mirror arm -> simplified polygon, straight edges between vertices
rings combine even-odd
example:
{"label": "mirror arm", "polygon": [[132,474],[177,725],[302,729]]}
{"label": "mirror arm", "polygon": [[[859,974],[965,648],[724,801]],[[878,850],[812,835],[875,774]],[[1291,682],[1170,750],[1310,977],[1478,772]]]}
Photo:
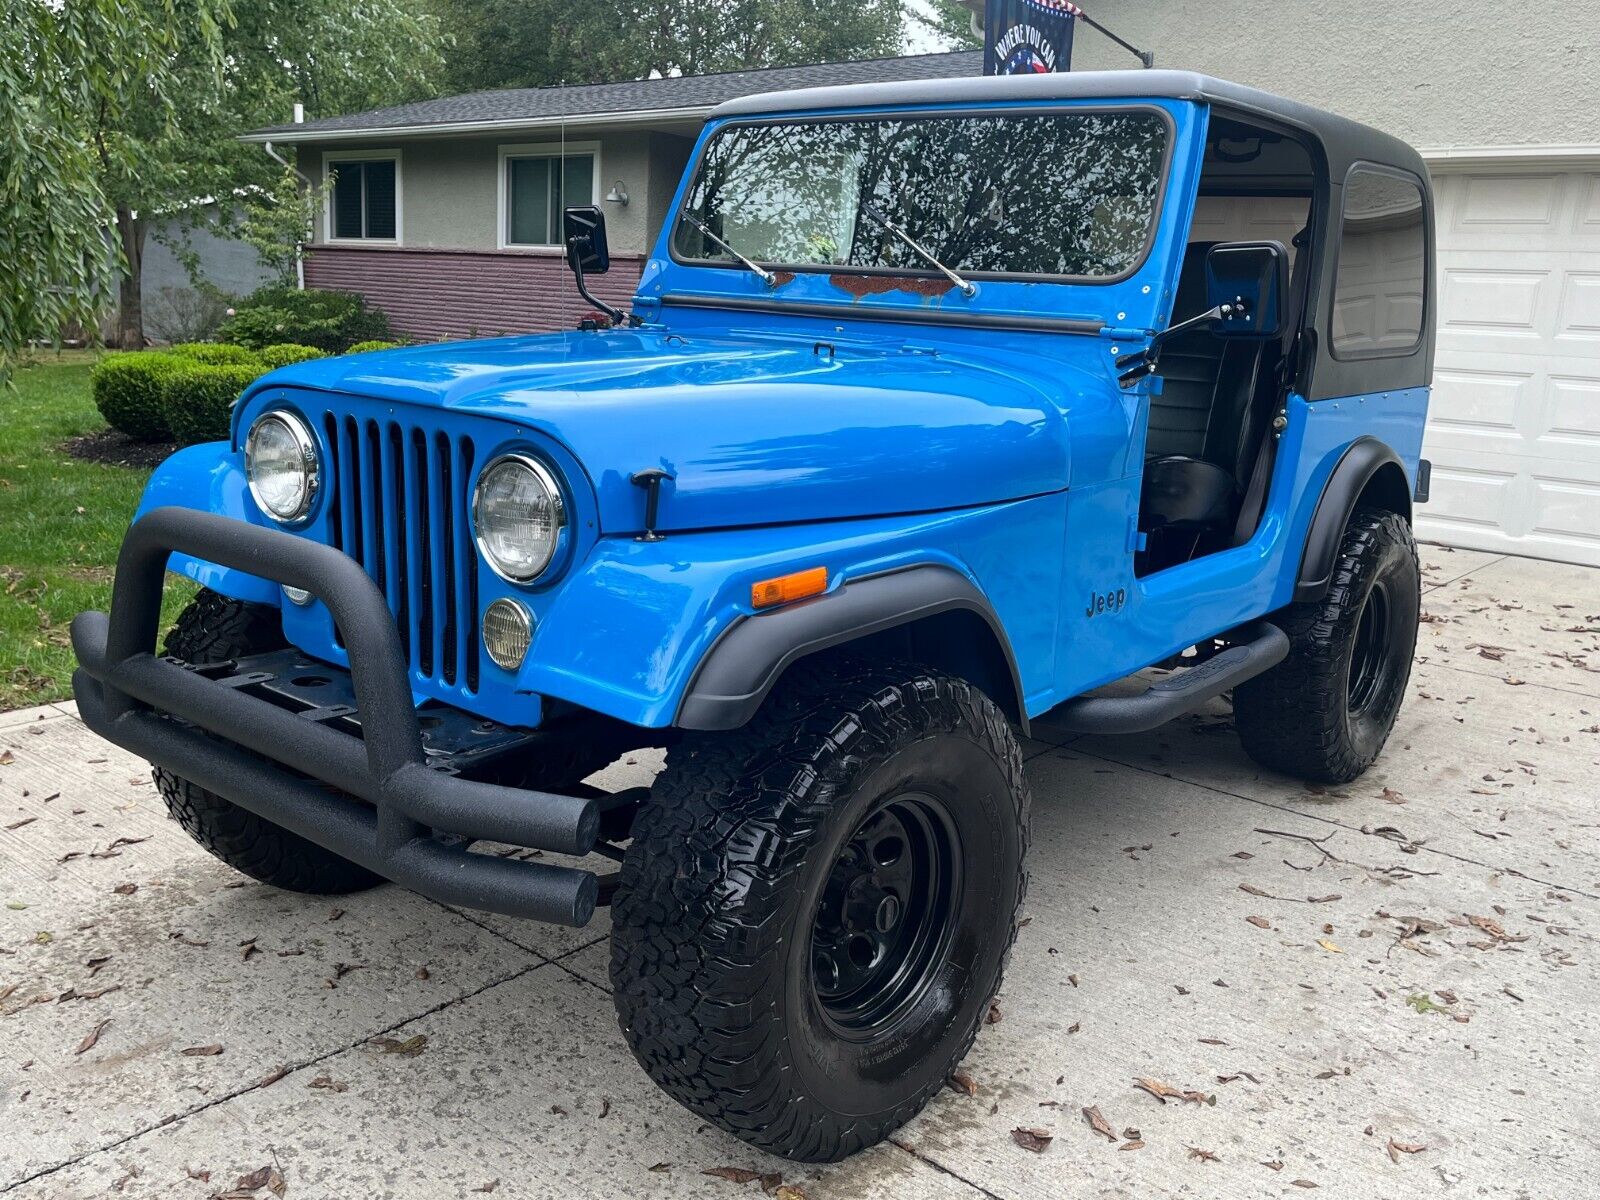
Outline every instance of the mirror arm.
{"label": "mirror arm", "polygon": [[567,241],[567,258],[575,278],[576,286],[580,296],[598,310],[610,317],[614,327],[628,323],[628,315],[621,310],[613,307],[594,296],[588,289],[583,271],[580,244],[583,239],[575,237]]}
{"label": "mirror arm", "polygon": [[1127,387],[1156,370],[1164,343],[1172,337],[1203,325],[1219,321],[1226,322],[1249,312],[1248,302],[1238,296],[1233,302],[1220,304],[1208,310],[1153,334],[1145,347],[1140,351],[1119,357],[1114,364],[1121,373],[1118,378],[1120,386]]}

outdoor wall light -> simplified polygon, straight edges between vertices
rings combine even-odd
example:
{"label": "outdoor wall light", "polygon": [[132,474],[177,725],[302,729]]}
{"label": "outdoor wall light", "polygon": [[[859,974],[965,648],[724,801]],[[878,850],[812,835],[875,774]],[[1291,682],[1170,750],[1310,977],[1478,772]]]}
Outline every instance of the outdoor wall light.
{"label": "outdoor wall light", "polygon": [[629,196],[621,179],[614,182],[609,192],[605,195],[604,200],[608,202],[627,206],[629,202]]}

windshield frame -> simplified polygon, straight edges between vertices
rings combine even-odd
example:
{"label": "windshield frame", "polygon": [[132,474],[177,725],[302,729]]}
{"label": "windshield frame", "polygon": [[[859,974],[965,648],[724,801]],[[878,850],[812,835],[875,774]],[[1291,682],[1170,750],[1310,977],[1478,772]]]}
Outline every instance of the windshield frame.
{"label": "windshield frame", "polygon": [[[1161,120],[1165,136],[1150,216],[1137,259],[1117,275],[1075,275],[962,269],[961,264],[949,264],[970,280],[1018,283],[1054,283],[1101,286],[1124,282],[1145,268],[1157,242],[1173,168],[1177,130],[1173,115],[1164,107],[1145,102],[1080,104],[1059,102],[1045,104],[964,106],[949,108],[901,108],[828,112],[787,117],[774,114],[729,118],[703,134],[683,174],[680,190],[663,234],[669,259],[678,266],[750,272],[738,262],[680,256],[676,241],[707,151],[713,141],[738,126],[779,126],[873,122],[892,119],[951,119],[979,116],[1053,116],[1134,113],[1152,115]],[[778,274],[923,279],[944,279],[932,266],[909,267],[777,262],[753,257],[752,261]]]}

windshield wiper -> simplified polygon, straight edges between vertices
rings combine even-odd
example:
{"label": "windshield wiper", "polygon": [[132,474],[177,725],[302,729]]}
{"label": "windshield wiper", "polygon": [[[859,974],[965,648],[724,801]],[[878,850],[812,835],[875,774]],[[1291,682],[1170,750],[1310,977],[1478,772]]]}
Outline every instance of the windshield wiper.
{"label": "windshield wiper", "polygon": [[747,269],[757,275],[770,288],[778,283],[775,275],[741,253],[714,232],[702,221],[687,211],[681,211],[680,215],[682,219],[688,222],[707,238],[725,251]]}
{"label": "windshield wiper", "polygon": [[903,229],[869,203],[862,203],[857,211],[866,215],[901,240],[946,277],[969,299],[978,291],[975,285],[944,264],[927,249],[914,239]]}

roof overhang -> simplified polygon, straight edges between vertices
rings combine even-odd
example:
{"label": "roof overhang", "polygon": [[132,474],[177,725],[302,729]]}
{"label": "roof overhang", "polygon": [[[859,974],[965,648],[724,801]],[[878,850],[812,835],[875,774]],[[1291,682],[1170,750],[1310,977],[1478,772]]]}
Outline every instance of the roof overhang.
{"label": "roof overhang", "polygon": [[429,124],[377,125],[350,128],[318,129],[313,125],[285,127],[252,131],[238,136],[241,142],[285,144],[384,140],[388,141],[459,134],[555,131],[565,127],[629,126],[642,127],[700,121],[713,111],[714,105],[698,105],[668,109],[662,108],[599,113],[577,113],[535,118],[522,117],[493,120],[443,122]]}

